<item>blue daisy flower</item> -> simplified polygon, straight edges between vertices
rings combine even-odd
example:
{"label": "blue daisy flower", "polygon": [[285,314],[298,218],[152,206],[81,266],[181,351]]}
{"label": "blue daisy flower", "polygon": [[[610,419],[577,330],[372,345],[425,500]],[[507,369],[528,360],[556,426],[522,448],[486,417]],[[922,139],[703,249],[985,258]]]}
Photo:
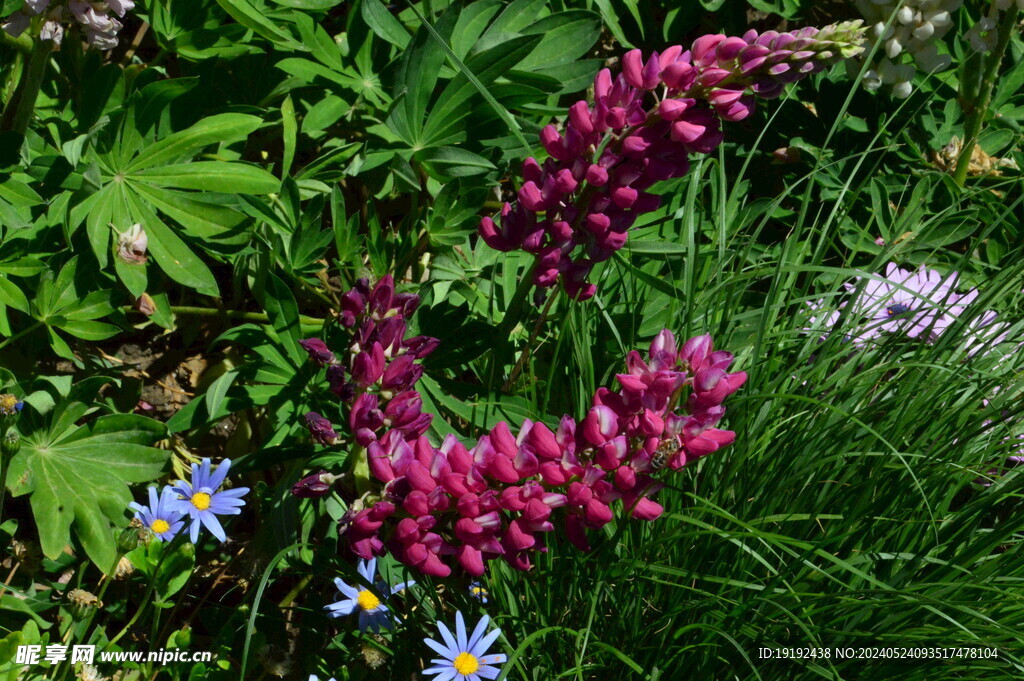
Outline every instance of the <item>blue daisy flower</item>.
{"label": "blue daisy flower", "polygon": [[490,620],[485,614],[467,639],[467,631],[462,613],[456,611],[456,636],[441,622],[437,622],[439,632],[444,641],[443,645],[432,639],[424,639],[425,644],[443,657],[430,660],[434,666],[424,670],[423,675],[437,675],[432,681],[479,681],[483,679],[495,679],[500,673],[501,669],[492,665],[506,663],[507,657],[503,654],[487,654],[487,650],[500,634],[500,629],[495,629],[485,635],[485,631]]}
{"label": "blue daisy flower", "polygon": [[390,587],[376,577],[376,557],[368,561],[361,560],[356,570],[367,583],[374,584],[377,593],[360,585],[350,586],[339,578],[334,578],[335,585],[345,598],[324,607],[330,617],[335,618],[350,615],[354,612],[359,611],[358,624],[360,631],[368,630],[375,632],[385,629],[390,629],[392,625],[388,607],[382,602],[392,595],[414,585],[415,581],[409,581]]}
{"label": "blue daisy flower", "polygon": [[241,498],[250,490],[246,486],[217,492],[227,475],[231,463],[230,459],[224,459],[214,472],[210,471],[210,458],[203,458],[201,464],[192,463],[192,482],[180,481],[173,488],[178,497],[173,508],[184,515],[188,515],[191,520],[189,528],[191,541],[196,544],[202,524],[221,542],[226,541],[226,535],[216,515],[238,515],[245,503]]}
{"label": "blue daisy flower", "polygon": [[164,541],[170,541],[179,533],[184,525],[183,516],[176,508],[178,501],[177,494],[169,485],[161,490],[159,498],[155,487],[148,488],[149,506],[143,506],[133,501],[128,506],[137,513],[133,515],[154,533],[156,537]]}
{"label": "blue daisy flower", "polygon": [[476,599],[485,604],[488,603],[489,590],[479,581],[474,581],[469,584],[468,590],[471,596]]}

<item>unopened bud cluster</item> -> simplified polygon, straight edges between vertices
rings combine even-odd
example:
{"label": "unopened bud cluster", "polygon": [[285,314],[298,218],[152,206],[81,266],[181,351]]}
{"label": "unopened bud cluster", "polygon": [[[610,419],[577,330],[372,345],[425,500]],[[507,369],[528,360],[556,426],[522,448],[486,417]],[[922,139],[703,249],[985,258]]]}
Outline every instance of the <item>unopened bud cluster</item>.
{"label": "unopened bud cluster", "polygon": [[593,101],[581,100],[570,107],[564,129],[548,124],[539,137],[550,158],[542,163],[531,157],[524,162],[517,202],[504,204],[499,221],[485,216],[478,230],[487,244],[500,251],[524,250],[534,255],[533,284],[549,288],[561,281],[570,296],[582,300],[592,297],[597,288],[586,280],[592,268],[622,248],[637,217],[658,208],[660,197],[647,191],[657,182],[685,176],[691,154],[712,152],[723,140],[721,121],[741,121],[753,112],[756,97],[778,98],[784,86],[861,51],[860,21],[823,28],[806,28],[786,33],[749,31],[741,37],[707,35],[697,39],[687,51],[677,44],[645,59],[639,49],[625,53],[618,77],[605,68],[596,75]]}
{"label": "unopened bud cluster", "polygon": [[[713,349],[710,336],[697,336],[678,347],[674,336],[665,329],[653,341],[646,361],[635,351],[627,357],[627,373],[618,375],[620,391],[599,388],[583,421],[564,416],[554,431],[542,422],[524,421],[516,433],[502,421],[469,448],[452,435],[435,447],[424,434],[431,417],[419,413],[419,395],[414,388],[418,371],[393,394],[383,412],[404,393],[403,404],[416,404],[417,417],[367,420],[366,409],[357,413],[353,390],[362,390],[361,396],[382,394],[369,391],[398,359],[375,361],[371,370],[353,360],[346,364],[343,378],[336,370],[331,389],[353,402],[350,425],[359,446],[353,449],[355,475],[367,490],[342,519],[340,530],[354,553],[365,559],[388,552],[407,565],[434,576],[448,576],[456,564],[469,574],[482,575],[489,560],[501,558],[517,569],[530,569],[532,552],[546,550],[543,535],[554,530],[559,520],[570,540],[584,550],[588,548],[587,531],[603,527],[613,519],[613,504],[619,502],[634,519],[654,520],[664,509],[649,497],[664,485],[659,480],[663,472],[676,470],[733,442],[736,434],[716,427],[726,412],[722,402],[746,381],[746,373],[728,371],[733,355]],[[351,327],[397,318],[387,312],[400,308],[407,315],[415,303],[395,296],[390,278],[371,290],[364,285],[342,322]],[[326,495],[335,479],[321,471],[301,480],[292,491],[299,497]],[[329,445],[340,438],[329,421],[315,414],[306,421],[316,440]],[[328,368],[342,366],[323,342],[303,341],[312,361]],[[406,348],[398,332],[383,348]],[[431,348],[437,343],[417,340],[411,345]],[[366,340],[355,355],[366,352]]]}
{"label": "unopened bud cluster", "polygon": [[[876,54],[876,62],[864,75],[864,86],[872,91],[884,85],[890,86],[894,97],[907,98],[912,91],[911,81],[918,69],[930,73],[948,68],[951,62],[950,56],[939,52],[938,43],[953,25],[953,14],[962,4],[962,0],[856,0],[857,6],[871,27],[869,37],[882,42]],[[903,55],[909,55],[911,62],[906,61]]]}
{"label": "unopened bud cluster", "polygon": [[[417,295],[396,293],[393,279],[389,274],[371,288],[365,278],[342,296],[340,319],[341,325],[352,330],[348,346],[339,358],[321,339],[311,338],[299,342],[315,363],[327,368],[326,375],[332,392],[349,407],[349,425],[359,446],[367,447],[384,429],[395,428],[408,437],[417,437],[426,431],[433,417],[421,412],[422,401],[418,392],[412,389],[424,370],[416,361],[435,351],[438,340],[424,336],[406,338],[407,319],[419,305],[420,299]],[[314,441],[326,445],[334,444],[338,437],[330,420],[315,411],[305,414],[305,421]]]}
{"label": "unopened bud cluster", "polygon": [[117,46],[118,42],[117,36],[122,26],[118,18],[123,18],[128,11],[134,8],[135,0],[106,0],[90,2],[83,2],[79,0],[60,1],[44,0],[25,0],[25,4],[20,11],[10,15],[2,27],[10,35],[18,37],[31,25],[34,17],[41,15],[46,15],[39,32],[40,40],[51,40],[58,45],[62,42],[66,28],[76,26],[84,32],[88,44],[101,50],[108,50]]}

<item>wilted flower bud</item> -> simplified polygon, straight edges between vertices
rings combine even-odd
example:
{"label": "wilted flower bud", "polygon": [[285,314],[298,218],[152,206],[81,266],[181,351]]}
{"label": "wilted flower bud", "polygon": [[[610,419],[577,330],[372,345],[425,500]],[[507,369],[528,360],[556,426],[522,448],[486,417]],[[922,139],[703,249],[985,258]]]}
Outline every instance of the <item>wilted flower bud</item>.
{"label": "wilted flower bud", "polygon": [[781,164],[785,165],[794,164],[799,164],[802,160],[802,151],[797,147],[781,147],[772,152],[772,162],[775,164]]}
{"label": "wilted flower bud", "polygon": [[11,543],[11,552],[13,557],[20,565],[20,570],[27,574],[33,574],[39,569],[43,557],[40,545],[37,541],[31,540],[22,540],[14,539]]}
{"label": "wilted flower bud", "polygon": [[272,676],[283,678],[290,675],[294,666],[292,657],[287,650],[279,646],[272,644],[264,644],[257,653],[257,656],[266,673]]}
{"label": "wilted flower bud", "polygon": [[387,656],[379,647],[368,643],[364,643],[361,648],[361,654],[368,667],[375,670],[384,665],[387,661]]}
{"label": "wilted flower bud", "polygon": [[129,264],[142,264],[147,261],[147,257],[146,253],[148,245],[148,237],[138,222],[130,227],[128,231],[124,232],[119,235],[119,241],[118,256],[125,262]]}
{"label": "wilted flower bud", "polygon": [[127,579],[135,572],[135,567],[131,561],[126,556],[122,556],[119,561],[115,569],[114,578],[117,580],[122,581]]}
{"label": "wilted flower bud", "polygon": [[133,305],[133,309],[147,316],[150,316],[156,312],[155,303],[148,293],[144,292],[140,297],[136,299]]}
{"label": "wilted flower bud", "polygon": [[67,596],[69,603],[69,609],[73,618],[77,621],[83,620],[98,608],[102,607],[102,602],[92,593],[84,590],[75,588],[68,592]]}

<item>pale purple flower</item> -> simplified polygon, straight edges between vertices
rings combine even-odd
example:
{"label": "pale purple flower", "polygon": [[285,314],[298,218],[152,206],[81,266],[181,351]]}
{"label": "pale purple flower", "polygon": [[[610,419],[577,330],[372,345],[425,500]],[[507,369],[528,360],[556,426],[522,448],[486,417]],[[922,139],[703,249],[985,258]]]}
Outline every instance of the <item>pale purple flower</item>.
{"label": "pale purple flower", "polygon": [[135,5],[134,0],[106,0],[106,3],[115,14],[119,17],[124,17],[126,12],[133,9]]}
{"label": "pale purple flower", "polygon": [[824,340],[828,337],[828,332],[836,327],[842,312],[846,305],[845,301],[836,308],[826,313],[825,313],[829,306],[824,298],[814,301],[808,301],[805,303],[814,314],[810,315],[807,319],[807,325],[803,330],[809,332],[817,330],[821,330],[820,340]]}
{"label": "pale purple flower", "polygon": [[[959,273],[953,272],[944,277],[936,270],[929,269],[922,265],[915,271],[905,270],[890,262],[886,268],[884,278],[874,278],[867,282],[861,295],[852,302],[853,310],[857,315],[866,317],[865,338],[878,336],[882,332],[902,332],[913,339],[928,331],[928,340],[935,340],[978,295],[976,288],[963,295],[954,292],[959,280]],[[850,291],[856,291],[857,281],[843,285]]]}
{"label": "pale purple flower", "polygon": [[60,9],[58,6],[50,15],[51,18],[44,23],[40,30],[40,40],[52,40],[55,44],[59,45],[62,41],[64,33],[64,27],[59,21],[60,13]]}

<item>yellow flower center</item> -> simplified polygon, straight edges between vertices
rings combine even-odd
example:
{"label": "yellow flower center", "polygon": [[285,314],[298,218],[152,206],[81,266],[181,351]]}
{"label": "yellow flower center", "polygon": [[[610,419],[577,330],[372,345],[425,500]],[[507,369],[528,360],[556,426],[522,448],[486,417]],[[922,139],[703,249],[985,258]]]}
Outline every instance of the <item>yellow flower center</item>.
{"label": "yellow flower center", "polygon": [[194,507],[201,511],[206,510],[210,507],[211,498],[209,493],[202,492],[198,492],[193,494],[190,500]]}
{"label": "yellow flower center", "polygon": [[157,518],[151,524],[151,528],[155,534],[161,534],[166,532],[170,529],[170,525],[166,520]]}
{"label": "yellow flower center", "polygon": [[374,610],[380,606],[380,600],[373,593],[368,590],[361,590],[357,596],[357,602],[360,608],[365,611],[370,611]]}
{"label": "yellow flower center", "polygon": [[15,411],[18,399],[12,394],[4,394],[0,396],[0,410],[4,413],[11,413]]}
{"label": "yellow flower center", "polygon": [[467,652],[461,652],[455,659],[453,663],[454,668],[459,674],[466,675],[475,673],[480,667],[479,660],[471,654]]}
{"label": "yellow flower center", "polygon": [[487,597],[489,594],[488,590],[482,587],[471,587],[471,595],[478,597]]}

